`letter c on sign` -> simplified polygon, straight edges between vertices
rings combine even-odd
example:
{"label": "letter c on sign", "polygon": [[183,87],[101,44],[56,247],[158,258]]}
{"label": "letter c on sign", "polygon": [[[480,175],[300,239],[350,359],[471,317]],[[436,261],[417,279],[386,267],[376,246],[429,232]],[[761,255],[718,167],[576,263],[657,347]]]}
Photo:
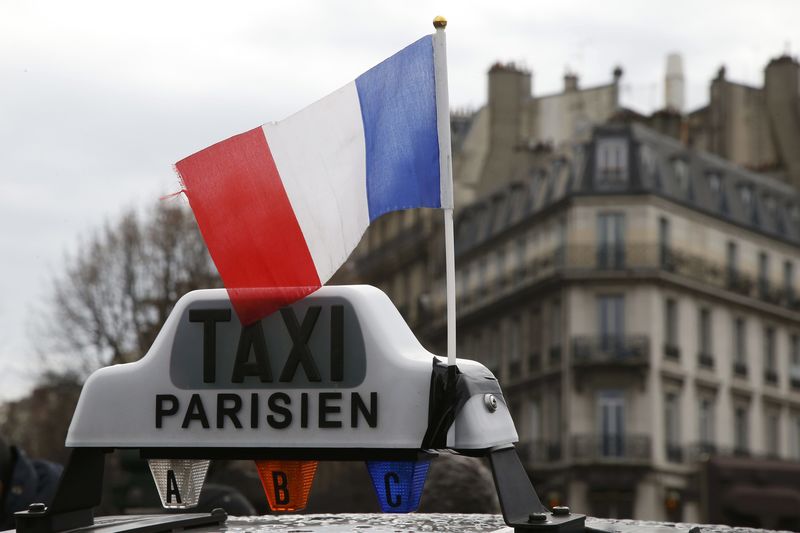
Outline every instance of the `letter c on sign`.
{"label": "letter c on sign", "polygon": [[393,472],[387,472],[384,477],[385,489],[387,504],[392,507],[399,507],[401,504],[401,495],[397,494],[393,499],[392,492],[392,482],[396,485],[400,483],[400,479],[397,473]]}

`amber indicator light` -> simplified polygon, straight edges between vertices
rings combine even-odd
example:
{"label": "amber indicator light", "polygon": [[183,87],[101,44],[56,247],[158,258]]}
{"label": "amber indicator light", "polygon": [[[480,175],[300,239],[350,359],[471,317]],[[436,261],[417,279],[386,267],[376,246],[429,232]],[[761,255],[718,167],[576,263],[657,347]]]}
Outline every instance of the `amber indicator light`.
{"label": "amber indicator light", "polygon": [[319,461],[275,460],[255,460],[258,471],[270,508],[274,512],[283,512],[303,510],[306,506]]}

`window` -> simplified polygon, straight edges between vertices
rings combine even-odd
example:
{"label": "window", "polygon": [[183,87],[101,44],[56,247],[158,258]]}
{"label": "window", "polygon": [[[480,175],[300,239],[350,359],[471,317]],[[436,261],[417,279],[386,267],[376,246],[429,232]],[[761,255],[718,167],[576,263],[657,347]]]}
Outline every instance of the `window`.
{"label": "window", "polygon": [[740,200],[741,198],[742,205],[746,213],[750,213],[752,209],[753,205],[753,193],[752,186],[747,184],[739,185]]}
{"label": "window", "polygon": [[765,382],[773,384],[777,384],[778,379],[777,374],[777,368],[775,348],[775,329],[768,326],[764,328],[764,361],[765,367],[764,372]]}
{"label": "window", "polygon": [[733,341],[734,363],[734,374],[741,376],[747,376],[746,333],[746,323],[743,317],[737,317],[734,321],[734,337]]}
{"label": "window", "polygon": [[749,435],[747,409],[743,406],[736,406],[734,412],[734,454],[739,455],[749,455]]}
{"label": "window", "polygon": [[800,335],[794,333],[790,338],[790,380],[792,388],[796,389],[800,389]]}
{"label": "window", "polygon": [[621,457],[624,453],[625,415],[625,404],[623,392],[619,390],[600,390],[597,395],[599,436],[600,440],[599,453],[605,457]]}
{"label": "window", "polygon": [[516,240],[516,271],[518,279],[522,279],[525,273],[526,251],[527,241],[524,236],[520,237]]}
{"label": "window", "polygon": [[541,360],[542,336],[541,311],[539,307],[533,308],[530,315],[529,338],[528,368],[531,373],[538,371],[541,367]]}
{"label": "window", "polygon": [[665,353],[666,357],[679,358],[678,339],[678,317],[677,302],[671,298],[665,299],[664,311]]}
{"label": "window", "polygon": [[665,217],[659,217],[659,248],[661,265],[663,269],[671,270],[675,267],[671,256],[670,241],[670,225],[669,220]]}
{"label": "window", "polygon": [[480,257],[477,264],[477,289],[479,294],[485,294],[487,290],[487,261],[485,257]]}
{"label": "window", "polygon": [[794,414],[792,418],[791,431],[792,440],[791,445],[791,454],[792,458],[796,460],[800,460],[800,414]]}
{"label": "window", "polygon": [[560,218],[557,222],[556,229],[556,240],[555,261],[557,266],[563,266],[567,239],[567,234],[566,221],[564,218]]}
{"label": "window", "polygon": [[598,298],[598,317],[599,321],[598,328],[600,335],[600,342],[602,350],[611,350],[617,355],[621,355],[620,349],[622,345],[625,330],[624,325],[624,298],[620,295],[603,295]]}
{"label": "window", "polygon": [[784,261],[784,291],[786,300],[789,305],[793,304],[795,299],[794,290],[794,266],[792,262],[788,260]]}
{"label": "window", "polygon": [[730,240],[727,244],[727,263],[728,277],[730,282],[735,282],[737,276],[738,270],[738,249],[736,243]]}
{"label": "window", "polygon": [[624,214],[618,213],[602,213],[598,215],[597,238],[598,247],[597,250],[597,263],[599,268],[623,268],[625,260],[624,219]]}
{"label": "window", "polygon": [[779,411],[771,410],[767,412],[766,421],[766,448],[768,457],[776,458],[779,456],[780,440],[780,424]]}
{"label": "window", "polygon": [[792,221],[794,225],[800,224],[800,205],[790,203],[788,208]]}
{"label": "window", "polygon": [[516,316],[511,319],[509,331],[509,372],[512,380],[521,377],[522,343],[522,329],[520,325],[520,317]]}
{"label": "window", "polygon": [[759,293],[762,298],[767,298],[769,291],[769,258],[766,252],[759,252],[759,277],[758,281],[759,287]]}
{"label": "window", "polygon": [[555,450],[548,450],[548,457],[555,460],[560,459],[561,427],[562,418],[561,415],[561,395],[559,390],[556,390],[551,399],[552,399],[549,422],[548,426],[551,441],[554,445]]}
{"label": "window", "polygon": [[612,188],[626,185],[628,180],[628,143],[627,139],[621,138],[607,138],[597,140],[596,156],[597,162],[596,187],[601,188]]}
{"label": "window", "polygon": [[722,186],[722,175],[716,171],[710,171],[707,175],[709,189],[712,201],[715,202],[717,207],[721,212],[726,213],[728,209],[727,204],[727,198]]}
{"label": "window", "polygon": [[710,191],[713,197],[717,197],[721,192],[721,175],[717,172],[709,172],[707,175],[708,182]]}
{"label": "window", "polygon": [[715,445],[715,428],[714,403],[712,399],[708,397],[701,397],[699,404],[698,420],[699,424],[699,443],[700,451],[706,453],[710,453],[714,451]]}
{"label": "window", "polygon": [[551,305],[550,322],[550,354],[551,362],[553,362],[560,359],[562,341],[561,304],[560,300],[554,300]]}
{"label": "window", "polygon": [[495,257],[495,282],[498,287],[502,287],[505,282],[505,251],[504,247],[500,247],[496,252]]}
{"label": "window", "polygon": [[674,158],[672,161],[672,166],[678,193],[685,195],[689,192],[689,181],[688,164],[683,158]]}
{"label": "window", "polygon": [[665,412],[665,436],[666,456],[668,461],[673,462],[680,462],[682,459],[682,451],[680,447],[680,422],[681,418],[680,413],[679,398],[677,394],[673,392],[668,392],[665,397],[664,414]]}
{"label": "window", "polygon": [[530,399],[528,403],[529,419],[530,426],[529,431],[529,436],[531,440],[537,440],[541,438],[541,416],[540,405],[538,399]]}
{"label": "window", "polygon": [[655,175],[656,171],[656,159],[654,151],[650,147],[646,145],[641,145],[640,149],[640,153],[642,165],[645,175],[651,177]]}
{"label": "window", "polygon": [[486,366],[492,373],[499,377],[499,363],[501,355],[501,337],[499,327],[495,326],[488,331]]}
{"label": "window", "polygon": [[711,309],[702,306],[699,311],[698,333],[700,352],[701,354],[710,358],[713,360],[712,351],[712,336]]}

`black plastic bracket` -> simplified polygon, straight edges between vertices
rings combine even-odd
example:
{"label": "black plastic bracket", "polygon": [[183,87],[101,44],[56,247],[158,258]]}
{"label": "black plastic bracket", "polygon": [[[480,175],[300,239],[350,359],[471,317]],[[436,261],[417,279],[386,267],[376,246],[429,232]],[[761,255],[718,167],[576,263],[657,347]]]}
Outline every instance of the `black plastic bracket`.
{"label": "black plastic bracket", "polygon": [[514,528],[516,532],[545,531],[563,533],[583,533],[585,529],[585,516],[569,512],[567,508],[557,508],[556,512],[551,512],[541,503],[514,447],[507,447],[489,451],[488,455],[505,523]]}
{"label": "black plastic bracket", "polygon": [[50,506],[46,508],[43,504],[32,504],[28,510],[14,513],[17,533],[49,533],[90,526],[94,523],[93,508],[100,504],[102,492],[105,456],[110,451],[103,448],[74,448],[71,453]]}

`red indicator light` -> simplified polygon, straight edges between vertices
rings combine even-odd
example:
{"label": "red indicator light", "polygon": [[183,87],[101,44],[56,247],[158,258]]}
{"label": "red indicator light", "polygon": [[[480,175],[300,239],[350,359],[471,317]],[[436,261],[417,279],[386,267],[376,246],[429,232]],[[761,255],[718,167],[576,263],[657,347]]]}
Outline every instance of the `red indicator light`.
{"label": "red indicator light", "polygon": [[274,512],[285,512],[305,509],[319,461],[275,460],[255,460],[258,471],[270,508]]}

